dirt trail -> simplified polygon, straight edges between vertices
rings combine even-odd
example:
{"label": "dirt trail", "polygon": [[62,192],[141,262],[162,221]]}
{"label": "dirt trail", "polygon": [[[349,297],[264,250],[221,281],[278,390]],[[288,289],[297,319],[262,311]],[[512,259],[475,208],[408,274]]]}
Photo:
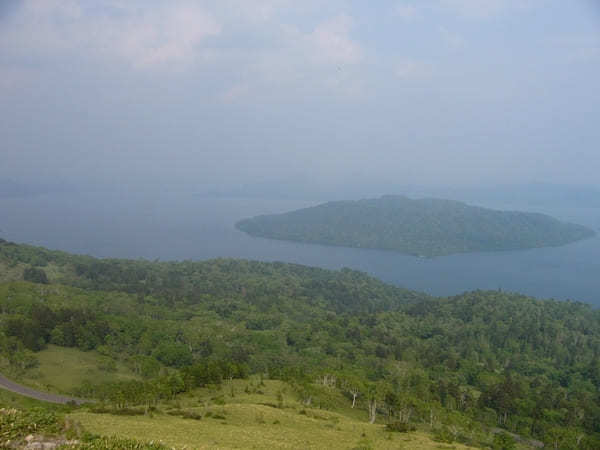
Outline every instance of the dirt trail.
{"label": "dirt trail", "polygon": [[1,375],[0,376],[0,388],[25,396],[39,400],[52,403],[63,404],[73,402],[78,405],[86,402],[85,400],[76,398],[52,394],[38,391],[21,385],[11,381]]}

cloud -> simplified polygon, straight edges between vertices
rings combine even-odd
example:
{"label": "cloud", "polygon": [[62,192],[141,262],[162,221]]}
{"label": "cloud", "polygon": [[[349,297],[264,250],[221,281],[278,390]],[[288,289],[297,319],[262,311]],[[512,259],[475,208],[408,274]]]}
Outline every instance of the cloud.
{"label": "cloud", "polygon": [[596,35],[590,35],[572,34],[574,35],[561,36],[557,36],[547,40],[548,45],[552,47],[554,51],[560,52],[560,54],[565,55],[565,61],[570,62],[590,62],[600,59],[600,36]]}
{"label": "cloud", "polygon": [[395,69],[395,73],[398,78],[406,80],[411,79],[416,79],[428,77],[432,75],[433,69],[431,64],[422,61],[410,60],[406,60],[397,64]]}
{"label": "cloud", "polygon": [[[355,20],[347,14],[321,12],[314,0],[297,4],[289,0],[257,0],[251,3],[241,0],[225,0],[221,3],[184,1],[180,2],[128,0],[105,0],[93,4],[72,0],[25,0],[0,27],[0,57],[25,68],[34,60],[38,70],[60,65],[61,61],[85,67],[110,67],[120,71],[122,65],[138,71],[166,71],[191,74],[201,67],[211,66],[213,72],[224,74],[214,82],[215,99],[228,103],[279,87],[301,86],[308,89],[307,79],[311,77],[314,88],[346,89],[360,85],[355,74],[347,69],[358,66],[364,57],[364,48],[351,36]],[[6,75],[3,89],[15,85],[16,75]],[[283,21],[279,16],[282,11],[295,12]],[[0,68],[5,74],[9,71],[0,58]],[[296,14],[304,20],[295,23]],[[9,74],[17,73],[13,66]],[[320,11],[321,19],[314,22]]]}
{"label": "cloud", "polygon": [[417,18],[432,13],[436,15],[441,13],[454,15],[464,19],[473,20],[486,20],[510,13],[520,13],[530,11],[547,0],[435,0],[424,2],[416,2],[409,0],[401,0],[395,6],[393,10],[395,15],[404,21],[411,21]]}
{"label": "cloud", "polygon": [[439,31],[444,42],[447,46],[453,49],[459,49],[465,47],[466,41],[462,36],[457,33],[451,31],[444,27],[439,27]]}
{"label": "cloud", "polygon": [[192,3],[159,4],[144,8],[137,7],[135,2],[123,2],[113,0],[102,3],[102,7],[87,9],[80,2],[73,0],[25,0],[22,6],[0,33],[4,45],[0,44],[0,51],[23,55],[35,54],[48,58],[68,54],[86,58],[117,58],[135,68],[176,67],[194,62],[197,58],[200,46],[207,37],[218,35],[221,31],[221,26],[210,13]]}
{"label": "cloud", "polygon": [[24,68],[12,66],[0,66],[0,90],[11,90],[18,86],[22,86],[27,84],[31,82],[34,77],[34,73],[30,70]]}
{"label": "cloud", "polygon": [[587,62],[593,61],[600,60],[600,45],[596,46],[583,47],[579,49],[575,52],[574,59],[578,61]]}
{"label": "cloud", "polygon": [[100,37],[105,42],[113,45],[118,54],[130,62],[133,66],[143,68],[173,64],[187,64],[196,60],[197,52],[201,43],[206,37],[218,35],[221,31],[221,27],[211,15],[195,5],[178,5],[163,11],[156,11],[137,15],[122,23],[114,23],[111,35]]}
{"label": "cloud", "polygon": [[437,0],[439,7],[446,10],[468,19],[488,19],[509,12],[521,12],[530,10],[536,6],[542,0]]}
{"label": "cloud", "polygon": [[238,100],[247,96],[250,90],[249,84],[244,83],[238,83],[226,89],[220,96],[221,101],[228,104],[236,102]]}
{"label": "cloud", "polygon": [[55,19],[59,18],[65,20],[76,20],[82,18],[82,11],[81,4],[75,0],[46,0],[42,1],[28,0],[23,0],[23,6],[24,14],[35,20],[44,20],[44,18],[50,18]]}
{"label": "cloud", "polygon": [[441,6],[445,8],[453,11],[463,16],[471,18],[486,18],[497,14],[505,8],[506,4],[506,0],[440,0]]}
{"label": "cloud", "polygon": [[350,38],[350,31],[353,24],[353,20],[349,15],[341,14],[318,25],[314,30],[307,38],[308,45],[308,49],[313,58],[318,61],[333,64],[356,64],[362,59],[363,53],[361,46],[355,41]]}
{"label": "cloud", "polygon": [[[323,91],[348,95],[357,93],[362,83],[359,69],[365,57],[365,52],[361,44],[350,36],[354,21],[349,15],[339,14],[322,21],[307,30],[292,25],[279,25],[276,40],[279,45],[256,50],[242,65],[237,71],[244,73],[244,92],[263,92],[268,96],[278,90],[289,93],[292,87],[306,91]],[[237,96],[237,81],[223,96],[228,99],[233,95]]]}
{"label": "cloud", "polygon": [[411,4],[399,3],[394,7],[394,13],[400,18],[405,21],[410,21],[415,19],[418,15],[418,11],[417,7]]}
{"label": "cloud", "polygon": [[280,10],[289,8],[292,2],[291,0],[254,0],[250,1],[246,0],[220,0],[228,14],[239,20],[246,21],[252,23],[260,23],[268,21],[274,18]]}

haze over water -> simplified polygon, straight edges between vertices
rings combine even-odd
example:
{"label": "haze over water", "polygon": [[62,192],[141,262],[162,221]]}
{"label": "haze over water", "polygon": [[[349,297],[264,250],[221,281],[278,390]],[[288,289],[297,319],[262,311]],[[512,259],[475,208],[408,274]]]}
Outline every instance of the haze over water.
{"label": "haze over water", "polygon": [[[277,213],[319,203],[315,201],[261,200],[295,192],[295,197],[322,201],[407,193],[401,186],[446,187],[435,197],[468,200],[460,195],[446,195],[450,189],[473,188],[477,190],[534,183],[587,187],[591,195],[577,191],[565,201],[526,204],[518,194],[512,204],[497,204],[489,196],[482,206],[542,212],[600,229],[599,209],[564,209],[576,205],[600,206],[599,166],[600,117],[600,5],[598,1],[530,0],[395,0],[382,2],[241,0],[208,1],[120,0],[77,1],[0,0],[0,198],[0,238],[99,256],[171,260],[231,257],[288,261],[331,268],[352,267],[405,287],[446,295],[477,288],[518,291],[542,297],[571,298],[600,304],[597,257],[600,247],[598,238],[563,247],[500,253],[456,255],[427,260],[385,251],[328,247],[251,238],[233,228],[238,219],[265,213]],[[189,192],[229,192],[217,199]],[[34,196],[6,197],[59,190],[69,193]],[[167,185],[170,192],[155,193]]]}
{"label": "haze over water", "polygon": [[[364,271],[387,282],[437,295],[451,295],[474,289],[500,289],[519,292],[542,298],[569,299],[588,302],[600,307],[600,238],[596,237],[561,247],[502,252],[460,254],[428,259],[418,258],[389,251],[335,247],[280,241],[251,237],[235,229],[236,220],[256,215],[283,212],[320,203],[316,201],[233,198],[213,198],[185,192],[163,192],[158,194],[88,193],[69,193],[0,199],[0,209],[3,213],[0,237],[20,243],[28,243],[71,252],[102,257],[137,258],[168,260],[201,260],[220,257],[227,257],[289,262],[334,269],[345,267]],[[546,213],[560,219],[600,229],[600,208],[542,208],[529,205],[488,204],[484,206]]]}

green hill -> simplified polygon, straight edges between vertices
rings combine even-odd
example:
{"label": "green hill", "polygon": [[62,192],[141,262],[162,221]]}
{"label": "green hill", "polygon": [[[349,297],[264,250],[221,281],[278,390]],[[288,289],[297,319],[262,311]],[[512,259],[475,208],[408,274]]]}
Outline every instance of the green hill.
{"label": "green hill", "polygon": [[[443,448],[460,447],[529,448],[538,440],[553,448],[600,449],[600,312],[587,304],[536,299],[497,291],[476,291],[448,298],[437,298],[391,286],[353,270],[331,271],[290,264],[223,259],[201,262],[159,262],[98,259],[1,241],[0,254],[0,373],[36,388],[96,400],[97,404],[48,411],[57,417],[48,422],[48,433],[90,439],[89,448],[101,448],[102,436],[114,435],[119,449],[119,439],[162,440],[167,447],[210,448],[287,448]],[[0,407],[22,409],[23,430],[30,430],[39,410],[11,394],[0,394]],[[0,419],[16,424],[14,416]],[[141,445],[125,448],[158,448]]]}
{"label": "green hill", "polygon": [[511,250],[563,245],[593,236],[594,232],[584,226],[561,222],[544,214],[510,211],[498,211],[469,205],[455,201],[435,199],[412,199],[402,196],[384,196],[378,199],[331,202],[282,214],[259,216],[237,222],[236,227],[252,236],[331,245],[392,250],[419,256],[432,257],[464,252]]}

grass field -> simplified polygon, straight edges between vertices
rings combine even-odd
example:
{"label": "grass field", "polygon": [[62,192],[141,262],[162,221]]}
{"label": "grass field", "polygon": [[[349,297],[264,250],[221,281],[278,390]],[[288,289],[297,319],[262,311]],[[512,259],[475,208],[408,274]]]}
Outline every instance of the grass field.
{"label": "grass field", "polygon": [[117,363],[114,371],[108,371],[101,368],[103,357],[97,351],[84,352],[77,349],[49,345],[47,349],[37,352],[36,356],[39,361],[39,366],[28,371],[23,377],[17,381],[43,391],[65,394],[71,393],[72,389],[79,386],[86,380],[97,383],[103,381],[135,378],[134,374],[124,365]]}
{"label": "grass field", "polygon": [[[279,380],[263,380],[254,375],[251,379],[226,381],[221,386],[199,389],[158,405],[158,410],[152,414],[132,416],[94,413],[88,408],[75,409],[57,406],[51,408],[68,414],[71,421],[78,423],[77,427],[94,434],[160,442],[177,449],[237,449],[241,448],[270,449],[412,449],[416,450],[441,449],[463,449],[474,448],[457,443],[449,444],[434,441],[432,431],[425,427],[410,433],[390,433],[381,423],[369,424],[366,409],[362,407],[350,408],[350,402],[337,390],[322,387],[317,399],[308,408],[299,399],[291,386]],[[135,376],[124,364],[117,364],[115,370],[107,371],[101,368],[102,355],[94,351],[88,352],[51,345],[37,354],[39,365],[19,381],[40,390],[66,394],[86,380],[97,382],[104,380],[127,379]],[[28,409],[41,403],[0,390],[0,405]],[[195,418],[183,418],[180,413],[185,413]]]}
{"label": "grass field", "polygon": [[86,430],[103,435],[113,435],[162,442],[175,448],[216,449],[254,448],[259,449],[275,448],[282,449],[319,449],[323,448],[336,449],[440,449],[447,448],[463,449],[470,448],[459,444],[443,444],[434,442],[425,433],[417,432],[400,434],[385,432],[383,425],[374,425],[350,419],[340,414],[308,409],[304,415],[293,409],[275,409],[264,405],[233,404],[219,407],[214,414],[218,417],[205,417],[201,420],[184,419],[161,414],[150,417],[127,417],[81,412],[71,414],[71,418],[81,423]]}
{"label": "grass field", "polygon": [[[92,413],[85,410],[76,410],[69,414],[69,418],[83,426],[86,431],[101,435],[133,438],[143,441],[158,441],[177,449],[265,449],[269,448],[278,449],[411,449],[418,450],[441,449],[465,449],[472,448],[457,444],[445,444],[434,442],[426,433],[420,432],[402,434],[385,432],[383,425],[373,425],[339,413],[291,405],[282,409],[251,403],[253,396],[240,395],[235,398],[240,402],[222,405],[208,404],[206,400],[195,399],[195,404],[204,403],[204,405],[185,409],[195,411],[204,417],[200,420],[184,419],[166,414],[167,408],[177,403],[181,406],[193,404],[194,397],[185,398],[170,405],[162,405],[164,412],[151,416],[139,416],[131,417]],[[0,406],[26,409],[38,406],[68,413],[69,407],[58,405],[50,405],[0,390]],[[265,392],[279,389],[280,383],[267,381]],[[267,400],[273,400],[270,395],[266,394]]]}
{"label": "grass field", "polygon": [[[465,445],[435,443],[427,433],[418,431],[409,433],[388,433],[381,424],[369,425],[365,411],[347,408],[343,410],[328,410],[304,407],[295,397],[285,383],[269,380],[265,381],[257,392],[244,392],[244,385],[248,385],[247,381],[240,380],[220,389],[203,389],[174,401],[159,406],[159,412],[149,416],[118,416],[107,414],[98,414],[85,410],[76,411],[69,416],[92,433],[134,438],[147,441],[160,441],[171,447],[179,449],[233,449],[246,448],[253,449],[412,449],[416,450],[435,449],[468,449]],[[200,420],[168,415],[175,408],[202,416]]]}
{"label": "grass field", "polygon": [[[199,389],[158,405],[158,410],[150,414],[133,416],[94,413],[90,407],[76,408],[45,404],[44,408],[49,408],[65,413],[76,428],[96,435],[111,436],[163,443],[171,448],[180,449],[352,449],[356,450],[379,449],[463,449],[476,448],[456,443],[450,444],[434,441],[432,431],[424,426],[416,431],[407,433],[390,433],[382,423],[368,424],[366,410],[360,406],[351,410],[349,401],[334,390],[327,400],[327,409],[306,406],[301,403],[290,385],[278,380],[261,380],[256,376],[247,380],[234,380],[217,387]],[[66,349],[51,347],[45,351],[40,368],[44,374],[44,380],[53,386],[68,389],[70,383],[77,382],[96,371],[97,355]],[[26,409],[40,405],[40,402],[0,390],[0,406]],[[132,376],[126,372],[120,372],[120,376]],[[186,413],[190,418],[183,418],[180,413]],[[79,372],[72,369],[79,366]]]}
{"label": "grass field", "polygon": [[[158,405],[158,411],[150,415],[127,416],[95,413],[86,408],[71,410],[64,407],[52,407],[69,414],[71,420],[79,423],[83,429],[93,434],[137,439],[141,441],[158,441],[177,449],[235,449],[243,448],[266,449],[412,449],[416,450],[441,449],[464,449],[473,448],[458,443],[448,444],[433,441],[430,430],[424,429],[408,433],[389,433],[382,424],[368,424],[366,409],[362,408],[351,409],[349,401],[336,390],[330,390],[330,395],[320,394],[320,400],[307,407],[300,402],[291,386],[281,381],[261,379],[254,376],[247,380],[234,380],[217,387],[199,389]],[[115,371],[101,370],[102,355],[94,351],[88,352],[51,345],[37,354],[39,365],[19,381],[41,390],[66,394],[86,380],[98,381],[133,378],[133,373],[122,364],[117,364]],[[39,402],[0,390],[0,405],[25,408],[36,406]],[[175,412],[191,413],[197,419],[185,418],[169,414]]]}

